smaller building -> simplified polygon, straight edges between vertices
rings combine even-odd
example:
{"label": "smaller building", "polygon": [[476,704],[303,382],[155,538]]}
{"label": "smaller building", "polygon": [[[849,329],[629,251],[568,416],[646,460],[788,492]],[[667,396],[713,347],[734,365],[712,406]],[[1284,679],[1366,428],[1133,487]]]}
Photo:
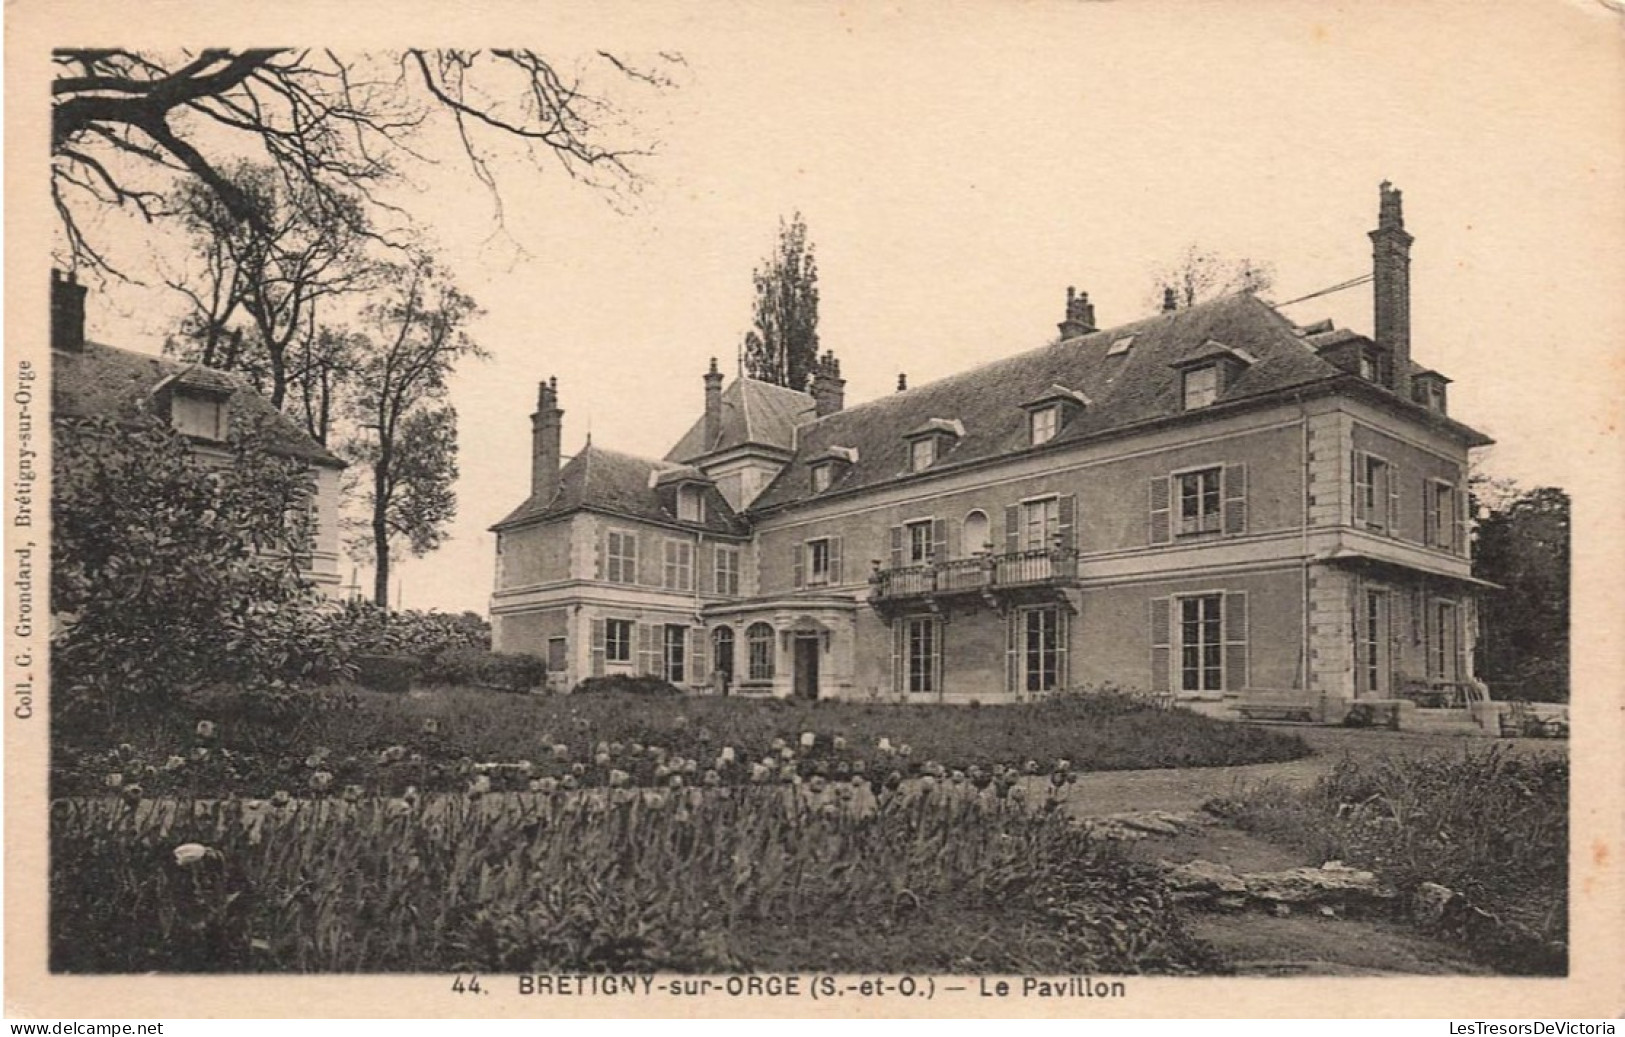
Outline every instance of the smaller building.
{"label": "smaller building", "polygon": [[231,459],[230,438],[253,427],[261,432],[275,452],[308,464],[315,483],[312,505],[314,542],[305,576],[323,593],[336,598],[344,596],[340,575],[340,484],[345,463],[250,387],[239,374],[90,341],[86,338],[84,317],[87,289],[72,277],[53,270],[51,307],[52,409],[59,437],[69,428],[61,419],[102,418],[126,426],[155,421],[165,422],[188,439],[199,457],[225,464]]}

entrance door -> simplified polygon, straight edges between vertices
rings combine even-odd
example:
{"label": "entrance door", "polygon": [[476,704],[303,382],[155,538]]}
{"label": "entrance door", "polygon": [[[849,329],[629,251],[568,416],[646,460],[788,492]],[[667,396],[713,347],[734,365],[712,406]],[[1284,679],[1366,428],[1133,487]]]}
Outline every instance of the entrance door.
{"label": "entrance door", "polygon": [[793,693],[798,697],[813,699],[818,698],[819,664],[821,645],[821,638],[817,636],[797,636],[794,641],[794,672]]}

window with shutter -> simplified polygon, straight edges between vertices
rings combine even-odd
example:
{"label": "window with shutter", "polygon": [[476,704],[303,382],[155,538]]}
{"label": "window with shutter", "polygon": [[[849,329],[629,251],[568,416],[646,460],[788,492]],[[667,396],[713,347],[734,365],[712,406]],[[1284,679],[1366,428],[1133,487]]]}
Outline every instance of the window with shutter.
{"label": "window with shutter", "polygon": [[1019,686],[1021,669],[1019,651],[1019,623],[1020,613],[1013,610],[1006,615],[1007,640],[1006,649],[1006,693],[1015,693]]}
{"label": "window with shutter", "polygon": [[793,555],[793,587],[798,588],[805,586],[807,581],[806,560],[807,545],[804,541],[793,545],[792,549]]}
{"label": "window with shutter", "polygon": [[806,555],[807,567],[805,575],[806,583],[813,586],[825,585],[831,582],[831,543],[829,538],[821,538],[806,542]]}
{"label": "window with shutter", "polygon": [[1150,684],[1153,692],[1167,692],[1172,688],[1170,655],[1171,599],[1167,597],[1152,598],[1149,604],[1151,676]]}
{"label": "window with shutter", "polygon": [[635,633],[633,621],[622,619],[595,620],[601,627],[595,626],[594,635],[597,639],[601,631],[603,635],[603,648],[605,660],[610,663],[629,664],[633,661],[633,644]]}
{"label": "window with shutter", "polygon": [[889,569],[900,569],[904,563],[903,545],[904,541],[904,531],[901,525],[890,526],[889,543]]}
{"label": "window with shutter", "polygon": [[1190,695],[1221,692],[1223,688],[1224,660],[1223,594],[1205,594],[1176,598],[1179,645],[1179,692]]}
{"label": "window with shutter", "polygon": [[948,522],[943,519],[932,519],[931,524],[931,550],[930,559],[933,563],[940,564],[948,559]]}
{"label": "window with shutter", "polygon": [[1351,456],[1351,468],[1353,483],[1354,523],[1362,526],[1367,520],[1370,513],[1371,483],[1366,453],[1356,450]]}
{"label": "window with shutter", "polygon": [[906,565],[927,565],[931,560],[933,537],[933,520],[922,520],[906,524]]}
{"label": "window with shutter", "polygon": [[1020,505],[1013,504],[1007,506],[1005,510],[1004,528],[1005,532],[1005,546],[1004,550],[1006,554],[1014,554],[1019,552],[1021,548],[1020,543],[1022,523]]}
{"label": "window with shutter", "polygon": [[842,537],[829,537],[828,541],[829,545],[829,584],[834,585],[839,585],[843,582],[842,563]]}
{"label": "window with shutter", "polygon": [[1219,532],[1222,527],[1222,470],[1219,466],[1181,473],[1173,478],[1178,490],[1178,502],[1179,514],[1177,532],[1182,536]]}
{"label": "window with shutter", "polygon": [[1155,476],[1150,479],[1149,494],[1149,540],[1151,544],[1168,543],[1171,539],[1171,485],[1169,476]]}

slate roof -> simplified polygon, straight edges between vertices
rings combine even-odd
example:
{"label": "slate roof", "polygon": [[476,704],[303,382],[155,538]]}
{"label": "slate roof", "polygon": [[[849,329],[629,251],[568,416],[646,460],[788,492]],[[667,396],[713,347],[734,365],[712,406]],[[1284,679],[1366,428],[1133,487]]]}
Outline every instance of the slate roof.
{"label": "slate roof", "polygon": [[704,443],[705,423],[703,413],[665,457],[667,461],[688,462],[704,455],[747,445],[769,446],[787,452],[794,448],[795,427],[816,417],[816,403],[811,395],[769,383],[741,377],[722,390],[720,432],[715,443]]}
{"label": "slate roof", "polygon": [[[796,456],[752,505],[753,512],[783,507],[813,496],[805,468],[835,445],[857,448],[859,459],[840,480],[839,494],[918,476],[909,474],[907,433],[930,419],[948,416],[962,421],[966,433],[927,471],[934,472],[997,457],[1043,450],[1184,414],[1182,380],[1173,364],[1213,342],[1242,352],[1255,359],[1226,384],[1218,408],[1296,388],[1341,381],[1392,396],[1388,391],[1359,381],[1317,354],[1314,345],[1288,320],[1247,292],[1055,343],[840,411],[799,427]],[[1093,402],[1072,417],[1051,441],[1037,448],[1029,444],[1028,416],[1021,406],[1059,383]],[[1484,438],[1461,424],[1436,415],[1431,417],[1476,443]],[[1133,335],[1131,349],[1108,356],[1113,342]]]}
{"label": "slate roof", "polygon": [[589,443],[561,468],[558,490],[549,501],[533,496],[491,528],[498,529],[532,520],[562,516],[578,510],[591,510],[630,518],[716,533],[742,536],[748,530],[713,485],[704,487],[704,522],[679,521],[674,508],[675,488],[657,489],[654,485],[660,474],[675,470],[689,476],[700,474],[694,469],[606,449]]}
{"label": "slate roof", "polygon": [[52,350],[52,411],[55,417],[104,418],[128,425],[153,416],[154,390],[167,381],[218,395],[229,394],[228,417],[234,434],[261,425],[275,451],[324,466],[342,467],[346,464],[311,437],[296,421],[278,411],[239,375],[177,360],[87,341],[81,350]]}

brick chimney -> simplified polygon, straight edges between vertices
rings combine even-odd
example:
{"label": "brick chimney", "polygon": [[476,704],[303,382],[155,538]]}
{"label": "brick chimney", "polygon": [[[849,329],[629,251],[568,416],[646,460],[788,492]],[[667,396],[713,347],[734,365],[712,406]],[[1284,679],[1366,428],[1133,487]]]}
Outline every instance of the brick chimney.
{"label": "brick chimney", "polygon": [[1178,310],[1178,298],[1175,289],[1170,286],[1164,288],[1162,307],[1163,312],[1172,312]]}
{"label": "brick chimney", "polygon": [[897,392],[903,392],[907,390],[907,378],[906,373],[899,373],[897,383]]}
{"label": "brick chimney", "polygon": [[1094,310],[1087,293],[1077,293],[1074,287],[1069,286],[1067,290],[1066,317],[1058,326],[1062,340],[1069,339],[1092,333],[1096,330]]}
{"label": "brick chimney", "polygon": [[75,275],[71,272],[65,275],[59,270],[51,269],[51,348],[70,351],[81,351],[85,343],[84,317],[87,288],[77,283]]}
{"label": "brick chimney", "polygon": [[723,377],[718,368],[717,360],[714,356],[710,361],[709,371],[704,375],[705,394],[704,415],[704,437],[703,450],[708,451],[715,447],[721,437],[722,411],[721,400]]}
{"label": "brick chimney", "polygon": [[1406,399],[1410,399],[1410,284],[1409,280],[1410,248],[1414,238],[1404,230],[1401,192],[1385,180],[1380,186],[1379,226],[1368,234],[1373,245],[1374,309],[1374,341],[1389,352],[1393,373],[1391,387]]}
{"label": "brick chimney", "polygon": [[844,406],[844,379],[840,377],[840,366],[832,351],[826,351],[823,357],[816,363],[810,393],[814,397],[817,417],[821,417],[841,411]]}
{"label": "brick chimney", "polygon": [[539,383],[537,410],[531,417],[533,434],[532,496],[544,503],[551,501],[558,489],[561,451],[562,411],[558,406],[557,386],[555,377]]}

